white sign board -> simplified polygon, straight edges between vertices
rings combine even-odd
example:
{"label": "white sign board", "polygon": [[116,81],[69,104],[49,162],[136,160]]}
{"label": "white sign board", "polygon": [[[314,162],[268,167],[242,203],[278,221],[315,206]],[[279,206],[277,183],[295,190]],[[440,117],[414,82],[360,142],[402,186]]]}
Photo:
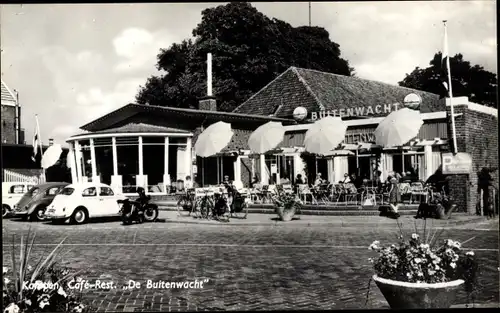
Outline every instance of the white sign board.
{"label": "white sign board", "polygon": [[271,168],[270,170],[271,174],[276,174],[277,172],[277,164],[271,164]]}
{"label": "white sign board", "polygon": [[442,166],[443,174],[447,175],[448,174],[470,174],[472,171],[472,159],[469,153],[457,153],[455,156],[451,153],[443,153],[442,156]]}

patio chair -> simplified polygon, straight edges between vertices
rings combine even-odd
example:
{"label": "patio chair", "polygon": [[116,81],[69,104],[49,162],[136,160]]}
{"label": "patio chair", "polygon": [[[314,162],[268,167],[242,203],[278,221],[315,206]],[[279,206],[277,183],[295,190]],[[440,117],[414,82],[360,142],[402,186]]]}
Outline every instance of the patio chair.
{"label": "patio chair", "polygon": [[325,205],[328,204],[329,200],[328,196],[329,192],[329,186],[331,185],[325,184],[321,184],[317,190],[316,188],[316,196],[315,196],[318,202]]}
{"label": "patio chair", "polygon": [[300,184],[302,185],[298,185],[298,194],[300,199],[305,203],[307,203],[308,196],[311,200],[310,203],[313,204],[317,204],[317,200],[315,198],[308,185],[306,184]]}
{"label": "patio chair", "polygon": [[286,184],[288,185],[282,185],[283,191],[284,193],[288,194],[292,194],[294,193],[293,186],[290,184]]}
{"label": "patio chair", "polygon": [[358,191],[356,187],[351,183],[346,183],[348,184],[344,184],[344,191],[345,203],[346,205],[351,204],[356,204],[357,206],[358,196]]}
{"label": "patio chair", "polygon": [[273,202],[272,201],[272,195],[274,188],[269,185],[265,185],[263,186],[262,187],[262,202],[260,202],[264,204]]}
{"label": "patio chair", "polygon": [[411,187],[410,183],[399,183],[398,186],[401,196],[401,200],[404,204],[404,198],[407,198],[411,203]]}
{"label": "patio chair", "polygon": [[425,201],[423,202],[427,203],[428,201],[429,190],[426,188],[422,182],[413,182],[415,183],[411,183],[411,191],[410,204],[414,202],[414,198],[419,198],[421,204],[422,202],[422,197],[423,197]]}
{"label": "patio chair", "polygon": [[252,202],[257,203],[261,203],[262,201],[262,185],[258,184],[254,184],[253,188],[250,189],[250,198]]}

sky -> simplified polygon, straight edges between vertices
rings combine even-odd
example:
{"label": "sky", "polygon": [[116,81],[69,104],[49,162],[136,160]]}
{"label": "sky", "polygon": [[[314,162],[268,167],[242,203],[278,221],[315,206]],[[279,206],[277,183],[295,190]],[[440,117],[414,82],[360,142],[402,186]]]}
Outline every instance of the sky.
{"label": "sky", "polygon": [[[192,36],[192,31],[201,20],[201,10],[224,3],[158,3],[154,4],[51,4],[1,5],[1,77],[10,89],[18,89],[22,111],[22,124],[27,142],[31,143],[35,126],[34,114],[38,114],[41,140],[46,144],[50,138],[63,145],[68,137],[82,132],[79,127],[103,115],[134,101],[139,88],[149,76],[156,74],[156,56],[160,50]],[[426,68],[434,54],[443,48],[443,20],[448,20],[449,54],[463,53],[465,59],[490,71],[497,73],[496,32],[496,2],[492,0],[477,1],[353,2],[312,2],[311,9],[312,25],[326,28],[330,35],[331,40],[339,44],[342,55],[353,66],[358,77],[396,84],[416,67]],[[252,4],[265,15],[283,20],[294,26],[308,25],[308,3],[260,2]]]}

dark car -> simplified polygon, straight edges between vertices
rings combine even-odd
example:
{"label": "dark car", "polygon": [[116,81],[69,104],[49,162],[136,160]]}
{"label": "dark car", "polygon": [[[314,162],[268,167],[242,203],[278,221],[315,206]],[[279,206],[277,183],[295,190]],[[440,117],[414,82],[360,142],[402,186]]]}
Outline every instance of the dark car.
{"label": "dark car", "polygon": [[14,207],[13,215],[17,217],[20,217],[26,220],[30,220],[34,221],[43,220],[46,208],[52,202],[54,198],[63,188],[70,184],[63,182],[49,182],[51,183],[46,183],[35,186],[28,190]]}

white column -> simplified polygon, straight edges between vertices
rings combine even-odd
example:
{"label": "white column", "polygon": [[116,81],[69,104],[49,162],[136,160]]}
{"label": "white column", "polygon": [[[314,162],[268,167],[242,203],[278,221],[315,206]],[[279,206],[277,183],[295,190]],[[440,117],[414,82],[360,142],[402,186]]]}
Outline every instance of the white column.
{"label": "white column", "polygon": [[70,146],[70,152],[73,154],[69,154],[70,158],[72,155],[73,160],[72,161],[71,159],[69,164],[73,163],[71,167],[71,171],[72,183],[76,183],[78,182],[77,169],[76,155],[75,150],[75,143],[71,143]]}
{"label": "white column", "polygon": [[138,175],[143,175],[143,140],[142,136],[139,136],[138,139],[138,155],[139,171]]}
{"label": "white column", "polygon": [[164,170],[163,181],[165,188],[164,192],[167,192],[168,188],[167,186],[170,186],[171,184],[170,176],[168,170],[169,172],[169,137],[165,137],[164,146]]}
{"label": "white column", "polygon": [[100,182],[100,178],[97,173],[96,159],[94,143],[94,141],[91,137],[90,142],[90,147],[91,159],[92,177],[92,182]]}
{"label": "white column", "polygon": [[185,171],[187,177],[187,175],[191,176],[191,180],[192,178],[192,138],[188,137],[187,140],[185,158],[186,158],[185,167],[186,165],[186,169]]}
{"label": "white column", "polygon": [[425,181],[433,174],[432,167],[432,146],[430,145],[425,145],[424,148],[424,165],[423,165],[425,168],[425,177],[423,177],[424,182]]}
{"label": "white column", "polygon": [[136,183],[137,187],[142,187],[146,189],[147,191],[147,180],[143,172],[143,162],[144,164],[143,155],[143,140],[142,136],[138,136],[138,163],[139,168],[138,170],[139,172],[136,176]]}
{"label": "white column", "polygon": [[77,172],[78,182],[83,182],[82,158],[81,145],[80,147],[79,141],[75,141],[75,164]]}
{"label": "white column", "polygon": [[380,176],[381,181],[385,181],[385,180],[387,176],[387,168],[386,155],[385,153],[381,153],[380,160],[380,167],[379,169],[381,173],[381,178]]}
{"label": "white column", "polygon": [[112,137],[112,148],[113,166],[113,175],[118,175],[118,169],[117,154],[116,137]]}
{"label": "white column", "polygon": [[234,181],[236,181],[242,183],[241,178],[241,156],[237,156],[237,157],[234,163]]}
{"label": "white column", "polygon": [[260,156],[260,169],[261,177],[260,177],[262,185],[268,185],[269,183],[269,178],[266,172],[265,167],[265,156],[266,155],[262,154]]}
{"label": "white column", "polygon": [[122,178],[118,171],[117,152],[116,137],[112,137],[112,148],[113,168],[113,174],[111,178],[111,186],[115,193],[121,194],[122,192],[122,184],[123,186]]}

